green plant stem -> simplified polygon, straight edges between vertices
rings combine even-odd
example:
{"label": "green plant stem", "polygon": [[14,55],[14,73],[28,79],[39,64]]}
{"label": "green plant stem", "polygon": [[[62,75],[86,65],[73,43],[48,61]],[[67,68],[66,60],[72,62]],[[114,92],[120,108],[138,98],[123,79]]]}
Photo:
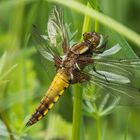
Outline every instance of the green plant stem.
{"label": "green plant stem", "polygon": [[10,140],[15,140],[13,135],[12,132],[12,131],[9,125],[7,116],[5,112],[0,112],[0,118],[4,124],[9,134],[9,136]]}
{"label": "green plant stem", "polygon": [[[98,32],[99,30],[99,21],[97,20],[95,20],[95,32]],[[95,8],[98,12],[99,9],[98,8],[98,2],[99,1],[95,0],[95,5],[96,3]]]}
{"label": "green plant stem", "polygon": [[93,118],[95,119],[96,123],[97,133],[97,137],[98,139],[96,140],[101,140],[101,132],[100,121],[100,117],[96,104],[94,102],[94,110],[95,112],[93,114]]}
{"label": "green plant stem", "polygon": [[85,6],[85,5],[82,4],[78,2],[74,1],[58,0],[47,0],[45,1],[55,2],[66,6],[76,10],[81,13],[84,14],[85,14],[85,8],[87,12],[87,15],[94,19],[98,20],[99,22],[108,27],[121,34],[130,40],[134,43],[138,45],[140,48],[140,35],[120,23],[109,17],[95,10]]}
{"label": "green plant stem", "polygon": [[101,140],[101,134],[100,121],[100,117],[99,115],[96,119],[97,127],[97,134],[98,140]]}
{"label": "green plant stem", "polygon": [[[82,33],[87,32],[89,30],[90,26],[91,19],[90,16],[89,17],[86,13],[86,10],[85,12],[84,21],[82,31]],[[81,40],[83,40],[82,36],[81,35]],[[88,6],[90,6],[88,2],[87,5]]]}
{"label": "green plant stem", "polygon": [[97,19],[95,22],[95,32],[98,32],[99,30],[99,23]]}
{"label": "green plant stem", "polygon": [[82,99],[81,101],[82,95],[82,91],[80,87],[79,85],[78,87],[77,83],[74,87],[74,99],[73,114],[73,119],[72,134],[72,140],[80,140],[81,123],[82,113]]}
{"label": "green plant stem", "polygon": [[21,2],[25,2],[25,4],[28,4],[37,0],[24,0],[16,1],[18,0],[13,0],[11,1],[0,1],[0,10],[7,9],[21,4]]}
{"label": "green plant stem", "polygon": [[[72,136],[72,140],[80,140],[81,126],[82,128],[81,122],[82,124],[82,99],[81,101],[82,97],[82,90],[81,86],[78,86],[78,84],[74,86],[74,102],[73,117],[73,121]],[[85,15],[84,20],[83,26],[82,33],[86,31],[88,31],[88,30],[90,26],[90,22],[91,18],[89,16]],[[88,6],[89,6],[88,2],[87,5]]]}
{"label": "green plant stem", "polygon": [[[97,114],[96,118],[96,122],[97,126],[96,125],[97,129],[97,134],[98,140],[101,140],[101,135],[100,122],[100,117],[98,113],[96,104],[93,106],[95,106]],[[99,30],[99,22],[96,18],[95,20],[95,31],[98,32]],[[95,8],[98,12],[99,9],[98,8],[98,0],[95,0],[95,5],[96,3]]]}

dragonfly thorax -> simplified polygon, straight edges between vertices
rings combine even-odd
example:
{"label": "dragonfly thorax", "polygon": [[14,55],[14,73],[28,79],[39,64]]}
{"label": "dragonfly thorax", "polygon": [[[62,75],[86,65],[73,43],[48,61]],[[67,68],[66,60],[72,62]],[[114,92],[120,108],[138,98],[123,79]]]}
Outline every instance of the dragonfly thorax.
{"label": "dragonfly thorax", "polygon": [[92,57],[93,55],[93,53],[100,53],[100,48],[102,48],[101,37],[100,35],[94,32],[87,32],[83,34],[83,37],[84,41],[73,45],[67,52],[65,56],[62,60],[60,68],[61,69],[63,68],[65,72],[70,78],[71,81],[80,82],[83,80],[84,79],[89,79],[89,78],[85,78],[85,74],[83,79],[81,80],[80,81],[74,77],[76,77],[78,78],[78,73],[80,78],[80,76],[82,77],[84,75],[81,72],[88,64],[93,63]]}
{"label": "dragonfly thorax", "polygon": [[86,66],[87,65],[92,62],[94,61],[91,61],[91,57],[93,56],[88,53],[81,53],[81,52],[85,51],[83,50],[88,51],[90,47],[84,42],[82,42],[80,43],[75,45],[70,49],[72,50],[69,50],[63,60],[62,60],[60,69],[63,69],[64,73],[69,77],[70,84],[71,83],[83,82],[83,80],[89,80],[89,78],[86,78],[88,77],[84,75],[84,78],[83,75],[81,72]]}
{"label": "dragonfly thorax", "polygon": [[70,50],[64,58],[61,64],[61,67],[64,68],[69,69],[69,71],[73,71],[72,70],[70,70],[75,68],[75,65],[78,55],[74,53],[71,51]]}

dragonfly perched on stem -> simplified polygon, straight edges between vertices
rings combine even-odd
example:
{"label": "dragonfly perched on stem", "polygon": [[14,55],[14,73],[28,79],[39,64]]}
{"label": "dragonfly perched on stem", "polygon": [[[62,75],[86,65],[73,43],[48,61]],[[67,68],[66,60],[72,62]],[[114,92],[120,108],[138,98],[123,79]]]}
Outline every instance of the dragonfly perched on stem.
{"label": "dragonfly perched on stem", "polygon": [[34,124],[45,116],[48,112],[58,100],[63,93],[71,84],[88,82],[92,85],[94,84],[104,89],[115,96],[119,97],[120,102],[125,104],[136,105],[140,105],[140,89],[133,84],[134,78],[135,73],[140,70],[140,59],[114,59],[110,57],[117,53],[121,48],[118,44],[107,50],[107,38],[102,35],[95,32],[85,32],[83,35],[83,41],[75,44],[71,46],[69,44],[69,40],[67,30],[66,30],[63,18],[63,13],[61,9],[57,7],[54,7],[50,16],[48,20],[48,24],[47,28],[48,32],[48,36],[42,35],[35,25],[33,25],[33,32],[31,36],[35,42],[38,51],[44,60],[44,61],[48,62],[53,63],[56,68],[56,74],[50,86],[42,100],[34,113],[25,126],[30,126]]}

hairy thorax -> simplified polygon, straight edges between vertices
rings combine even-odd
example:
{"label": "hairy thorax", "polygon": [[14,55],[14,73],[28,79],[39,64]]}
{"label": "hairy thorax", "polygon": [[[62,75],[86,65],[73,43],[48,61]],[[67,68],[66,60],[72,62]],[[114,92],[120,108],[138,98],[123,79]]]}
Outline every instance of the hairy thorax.
{"label": "hairy thorax", "polygon": [[[63,59],[61,63],[61,67],[60,67],[59,71],[63,71],[69,78],[69,81],[71,81],[71,83],[82,82],[83,80],[87,80],[87,76],[85,76],[85,75],[81,73],[81,69],[82,71],[86,65],[89,64],[89,63],[91,59],[91,55],[90,55],[86,53],[84,53],[88,51],[90,47],[84,42],[77,44],[72,47],[67,53],[65,57]],[[79,80],[80,78],[80,82]]]}

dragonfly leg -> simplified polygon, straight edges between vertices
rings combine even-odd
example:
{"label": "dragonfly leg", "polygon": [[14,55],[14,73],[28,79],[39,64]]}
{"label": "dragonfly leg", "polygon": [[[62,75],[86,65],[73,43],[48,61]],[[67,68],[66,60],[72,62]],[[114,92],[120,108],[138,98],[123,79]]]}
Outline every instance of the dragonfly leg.
{"label": "dragonfly leg", "polygon": [[104,52],[107,46],[107,38],[106,36],[105,42],[99,47],[98,47],[94,50],[92,51],[96,53],[98,53],[96,54],[103,53]]}
{"label": "dragonfly leg", "polygon": [[105,75],[100,73],[97,71],[95,66],[93,66],[93,70],[99,75],[104,77],[107,82],[109,82],[109,81]]}
{"label": "dragonfly leg", "polygon": [[103,53],[104,52],[106,48],[106,43],[104,46],[103,44],[100,48],[96,48],[93,52],[98,53],[96,54]]}

